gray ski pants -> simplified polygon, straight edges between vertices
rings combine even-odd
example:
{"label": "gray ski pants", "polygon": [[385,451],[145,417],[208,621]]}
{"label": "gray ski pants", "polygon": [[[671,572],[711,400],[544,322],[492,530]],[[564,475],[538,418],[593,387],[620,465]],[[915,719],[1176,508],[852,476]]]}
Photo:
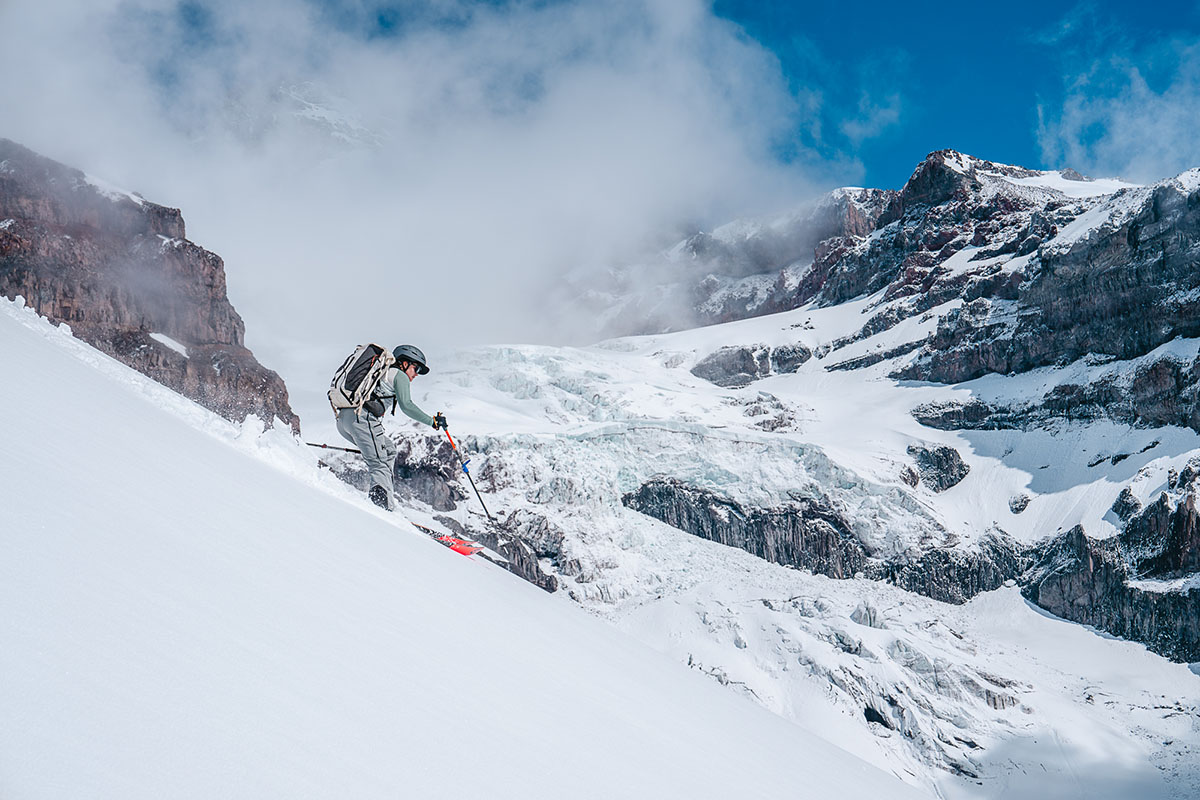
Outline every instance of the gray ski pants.
{"label": "gray ski pants", "polygon": [[369,474],[370,484],[382,486],[387,493],[389,509],[394,507],[393,488],[393,468],[397,453],[394,443],[384,430],[379,418],[373,416],[364,409],[359,415],[352,409],[342,409],[336,414],[336,428],[343,437],[351,442],[361,451],[366,463]]}

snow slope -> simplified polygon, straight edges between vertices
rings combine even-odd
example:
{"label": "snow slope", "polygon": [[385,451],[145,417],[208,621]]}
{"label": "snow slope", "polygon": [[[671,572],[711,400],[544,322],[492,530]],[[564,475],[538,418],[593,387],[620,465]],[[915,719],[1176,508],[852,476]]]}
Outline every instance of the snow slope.
{"label": "snow slope", "polygon": [[[544,594],[485,562],[455,555],[317,469],[314,459],[285,434],[229,425],[6,301],[0,303],[0,406],[5,454],[0,466],[0,720],[0,795],[6,798],[377,797],[913,797],[921,795],[894,778],[663,657],[557,596]],[[29,395],[30,386],[71,387],[47,405]]]}
{"label": "snow slope", "polygon": [[[743,388],[721,388],[690,374],[690,367],[720,346],[801,342],[818,353],[860,327],[875,297],[835,307],[810,308],[678,333],[616,340],[589,348],[495,347],[466,351],[413,385],[418,404],[444,410],[475,455],[474,471],[493,514],[512,517],[535,532],[541,519],[564,538],[555,568],[565,590],[589,610],[720,683],[920,787],[948,798],[1188,798],[1200,795],[1200,676],[1134,645],[1046,616],[1009,587],[961,606],[945,605],[883,584],[859,580],[834,581],[764,562],[741,551],[701,540],[623,507],[621,497],[658,473],[685,480],[754,507],[779,505],[792,494],[825,493],[856,526],[856,534],[886,554],[928,544],[964,549],[994,530],[1029,543],[1081,522],[1092,536],[1114,529],[1108,507],[1127,484],[1142,501],[1154,497],[1200,446],[1191,429],[1131,429],[1105,421],[1037,431],[946,432],[923,427],[909,413],[917,404],[958,398],[1020,398],[1108,367],[1084,363],[954,386],[899,383],[887,377],[896,360],[852,371],[826,369],[826,362],[893,348],[932,322],[916,319],[803,364],[795,374],[772,375]],[[912,444],[949,444],[972,469],[961,483],[942,493],[903,483]],[[409,425],[388,417],[384,422],[399,433]],[[474,497],[454,512],[465,522]],[[1029,501],[1019,512],[1009,502],[1022,495]],[[1174,343],[1184,358],[1195,343]]]}

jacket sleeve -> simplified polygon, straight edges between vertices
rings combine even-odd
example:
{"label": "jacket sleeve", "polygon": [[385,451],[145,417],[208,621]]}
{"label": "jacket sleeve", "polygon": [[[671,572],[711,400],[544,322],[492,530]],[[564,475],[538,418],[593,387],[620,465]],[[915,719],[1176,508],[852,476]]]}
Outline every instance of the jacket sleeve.
{"label": "jacket sleeve", "polygon": [[433,418],[415,405],[411,398],[410,381],[405,373],[397,371],[392,384],[397,405],[403,413],[412,419],[432,427],[434,423]]}

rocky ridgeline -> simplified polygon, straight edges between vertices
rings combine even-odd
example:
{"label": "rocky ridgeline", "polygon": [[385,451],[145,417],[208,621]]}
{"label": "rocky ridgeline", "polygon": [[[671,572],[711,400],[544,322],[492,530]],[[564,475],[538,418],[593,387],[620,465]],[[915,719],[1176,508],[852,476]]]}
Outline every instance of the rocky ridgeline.
{"label": "rocky ridgeline", "polygon": [[[563,535],[554,529],[545,518],[523,510],[518,510],[510,514],[498,516],[493,524],[483,518],[467,526],[446,514],[435,514],[435,519],[449,530],[479,542],[501,557],[497,560],[485,550],[481,555],[530,583],[550,592],[558,590],[558,579],[542,568],[541,559],[559,560]],[[474,494],[459,479],[458,456],[444,437],[412,433],[393,434],[397,449],[392,484],[398,497],[424,504],[437,512],[453,512],[463,503],[475,502]],[[324,457],[325,464],[342,480],[366,493],[371,483],[361,457],[335,453]],[[460,440],[461,445],[472,446],[473,440]]]}
{"label": "rocky ridgeline", "polygon": [[869,235],[897,192],[877,189],[839,189],[796,213],[766,221],[733,223],[713,231],[694,233],[659,258],[611,269],[608,283],[597,286],[593,281],[565,287],[573,313],[580,304],[605,324],[593,334],[598,338],[676,330],[741,319],[792,307],[795,295],[809,290],[815,279],[806,276],[816,253],[829,258],[828,243],[860,239]]}
{"label": "rocky ridgeline", "polygon": [[[228,418],[240,421],[252,413],[267,421],[278,418],[298,430],[299,421],[289,405],[286,387],[278,375],[262,366],[243,344],[244,324],[228,300],[223,263],[219,257],[187,240],[181,213],[132,195],[100,189],[79,171],[40,156],[12,142],[0,138],[0,294],[10,298],[22,295],[29,306],[53,321],[68,323],[75,335],[157,381]],[[150,336],[158,333],[183,346],[187,354]]]}
{"label": "rocky ridgeline", "polygon": [[[735,233],[697,234],[677,247],[691,271],[721,283],[721,276],[745,277],[749,270],[772,287],[713,306],[709,293],[675,285],[675,294],[692,298],[694,319],[706,324],[794,309],[813,301],[825,307],[879,292],[875,312],[857,333],[830,345],[822,357],[953,300],[963,305],[940,314],[936,333],[897,352],[872,357],[871,363],[915,350],[919,355],[895,377],[953,383],[995,372],[1007,374],[1074,361],[1090,354],[1135,359],[1176,337],[1200,336],[1200,169],[1149,187],[1133,187],[1076,198],[1037,182],[1042,173],[978,159],[952,151],[930,153],[900,191],[837,190],[811,212],[784,223],[734,225]],[[1088,185],[1083,177],[1066,170],[1058,179]]]}
{"label": "rocky ridgeline", "polygon": [[[790,285],[781,277],[770,295],[742,308],[743,316],[793,309],[810,302],[831,306],[869,294],[877,297],[860,330],[817,350],[827,369],[857,369],[904,356],[892,378],[956,384],[992,373],[1017,374],[1044,366],[1083,365],[1046,376],[1049,386],[1040,396],[1001,401],[972,400],[921,405],[912,412],[921,423],[941,430],[1046,428],[1060,421],[1108,420],[1135,427],[1184,426],[1200,431],[1200,357],[1167,343],[1200,336],[1200,169],[1151,186],[1118,188],[1109,193],[1055,190],[1041,173],[985,161],[951,151],[930,153],[900,192],[888,194],[870,226],[840,231],[815,245],[811,268]],[[1195,658],[1200,588],[1187,580],[1200,566],[1183,560],[1163,590],[1148,589],[1136,580],[1151,573],[1120,555],[1131,536],[1169,550],[1173,528],[1164,524],[1148,527],[1125,514],[1125,531],[1110,543],[1094,542],[1077,529],[1026,555],[1041,565],[1023,578],[1029,596],[1054,613],[1145,642],[1173,658]],[[774,535],[795,538],[806,525],[802,513],[789,529],[768,512],[744,511],[752,521],[723,532],[707,528],[699,518],[644,496],[638,501],[662,519],[670,515],[684,529],[718,541],[739,539],[765,554]],[[751,359],[726,349],[703,360],[703,376],[721,385],[743,385],[773,372],[755,348]],[[837,360],[839,349],[889,330],[906,319],[936,313],[937,331],[924,338],[897,343],[866,356]],[[821,558],[811,555],[784,561],[822,570]],[[1172,520],[1187,519],[1187,502],[1171,504]],[[1088,180],[1070,171],[1058,174],[1058,183]],[[921,477],[917,468],[902,475],[911,484]],[[1166,507],[1157,503],[1152,514],[1161,519]],[[947,596],[939,587],[930,596]]]}
{"label": "rocky ridgeline", "polygon": [[[831,345],[825,357],[845,345],[879,333],[908,318],[955,300],[962,304],[939,315],[935,334],[892,351],[831,366],[855,368],[916,350],[916,357],[894,373],[895,378],[957,384],[989,373],[1013,374],[1088,358],[1140,359],[1173,339],[1200,334],[1200,170],[1145,188],[1124,188],[1113,194],[1074,199],[1048,189],[1011,182],[1039,174],[944,151],[930,155],[881,215],[872,236],[823,243],[822,248],[839,254],[831,265],[817,258],[812,289],[800,290],[775,309],[793,308],[813,300],[830,306],[864,294],[882,292],[877,311],[858,333]],[[1036,409],[1044,416],[1072,418],[1094,414],[1139,424],[1200,426],[1194,403],[1198,391],[1196,366],[1165,358],[1137,365],[1136,374],[1087,386],[1061,386]],[[1004,426],[1003,410],[987,424]],[[973,410],[976,425],[984,410]]]}
{"label": "rocky ridgeline", "polygon": [[852,533],[851,526],[832,506],[807,498],[779,508],[752,509],[710,491],[668,478],[655,478],[622,499],[629,507],[699,537],[744,550],[769,561],[839,579],[861,577],[883,581],[943,602],[960,603],[1015,579],[1029,599],[1058,616],[1143,642],[1159,653],[1179,661],[1200,661],[1200,591],[1178,591],[1171,582],[1181,583],[1200,570],[1200,514],[1196,510],[1194,487],[1198,467],[1179,480],[1192,486],[1175,499],[1163,494],[1156,502],[1134,514],[1121,535],[1105,541],[1090,540],[1079,526],[1039,546],[1025,549],[1003,535],[988,536],[974,548],[935,546],[921,552],[883,558],[871,553]]}
{"label": "rocky ridgeline", "polygon": [[1126,189],[1105,201],[1106,222],[1077,239],[1058,242],[1053,226],[1020,271],[1021,281],[1008,291],[979,291],[977,296],[964,296],[967,305],[940,318],[937,332],[923,346],[918,360],[897,376],[950,383],[966,380],[991,372],[1016,373],[1043,366],[1070,363],[1091,354],[1126,360],[1141,357],[1175,338],[1200,336],[1200,200],[1200,180],[1189,180],[1186,175],[1145,189]]}
{"label": "rocky ridgeline", "polygon": [[977,547],[967,548],[944,542],[913,553],[883,555],[873,552],[854,535],[852,524],[825,498],[796,498],[787,505],[766,509],[747,508],[736,501],[682,481],[658,476],[622,498],[624,505],[703,539],[743,549],[765,560],[838,579],[861,577],[887,582],[943,602],[962,603],[981,592],[995,589],[1024,572],[1029,557],[1017,544],[1001,534],[989,535]]}
{"label": "rocky ridgeline", "polygon": [[1129,519],[1120,535],[1104,540],[1091,540],[1079,525],[1041,547],[1035,566],[1025,575],[1023,592],[1029,599],[1053,614],[1147,644],[1152,650],[1178,661],[1200,662],[1200,515],[1196,508],[1196,491],[1200,462],[1193,462],[1156,501],[1141,510],[1129,504],[1128,496],[1119,497],[1114,511]]}

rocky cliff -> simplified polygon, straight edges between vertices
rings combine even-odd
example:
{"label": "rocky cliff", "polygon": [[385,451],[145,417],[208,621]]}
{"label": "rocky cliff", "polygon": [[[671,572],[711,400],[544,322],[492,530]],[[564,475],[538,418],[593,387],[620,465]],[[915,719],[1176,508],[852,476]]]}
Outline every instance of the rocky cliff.
{"label": "rocky cliff", "polygon": [[79,171],[40,156],[15,143],[0,138],[0,293],[10,298],[22,295],[30,306],[53,321],[68,323],[75,335],[152,378],[228,418],[240,421],[252,413],[267,421],[278,418],[298,430],[299,420],[289,406],[286,387],[279,376],[261,365],[243,343],[244,324],[227,297],[223,262],[218,256],[187,240],[181,211],[152,203],[134,194],[111,190]]}
{"label": "rocky cliff", "polygon": [[868,236],[896,193],[873,189],[840,189],[793,212],[766,220],[736,221],[710,231],[696,231],[663,254],[611,269],[599,285],[591,274],[580,280],[566,279],[564,304],[573,316],[581,306],[601,324],[591,333],[598,337],[683,329],[735,320],[792,307],[797,296],[809,296],[820,287],[824,275],[813,264],[815,255],[831,264],[837,255],[830,244]]}
{"label": "rocky cliff", "polygon": [[625,505],[699,537],[742,549],[766,560],[839,579],[861,577],[884,581],[944,602],[961,603],[983,591],[994,590],[1023,572],[1029,556],[1006,536],[988,536],[978,547],[930,546],[921,550],[884,556],[874,552],[853,533],[853,524],[833,504],[818,498],[797,498],[788,505],[767,509],[748,508],[731,499],[671,478],[654,478],[622,498]]}
{"label": "rocky cliff", "polygon": [[[485,550],[480,557],[490,560],[524,580],[549,592],[557,591],[559,581],[542,566],[541,559],[559,561],[562,535],[554,531],[545,518],[522,510],[492,519],[477,515],[468,529],[457,519],[444,513],[435,515],[436,520],[450,530],[469,537],[499,555],[498,559]],[[445,438],[405,432],[391,435],[397,447],[397,457],[393,471],[393,487],[398,498],[423,504],[436,512],[452,512],[464,503],[473,504],[477,501],[460,479],[459,458]],[[324,455],[323,463],[343,481],[366,492],[371,484],[361,457],[333,452]]]}
{"label": "rocky cliff", "polygon": [[[1062,425],[1108,421],[1134,429],[1174,426],[1200,431],[1200,354],[1189,343],[1200,337],[1200,169],[1145,187],[1089,179],[1071,171],[1043,172],[999,164],[947,150],[929,154],[900,191],[838,190],[823,205],[844,210],[833,225],[805,224],[810,237],[792,236],[786,259],[755,258],[772,224],[732,223],[707,238],[689,240],[679,247],[714,275],[744,275],[751,264],[776,272],[759,274],[756,294],[713,294],[735,303],[690,296],[697,315],[713,321],[802,308],[834,307],[852,300],[863,307],[857,330],[813,349],[812,357],[827,370],[855,371],[884,364],[891,379],[962,386],[961,399],[920,404],[911,412],[920,423],[946,431],[987,430],[1056,431]],[[625,497],[628,505],[699,536],[741,547],[765,558],[839,577],[856,572],[889,579],[939,599],[963,598],[1008,578],[1020,579],[1029,597],[1055,613],[1145,642],[1172,658],[1196,658],[1200,566],[1192,554],[1191,500],[1179,496],[1143,509],[1121,509],[1120,536],[1107,543],[1092,539],[1082,530],[1044,532],[1044,543],[1025,552],[1019,548],[979,549],[965,568],[937,563],[960,555],[946,547],[880,560],[845,533],[851,526],[813,517],[811,507],[735,508],[694,488],[653,481]],[[729,345],[700,359],[692,373],[722,387],[748,386],[781,373],[766,345]],[[937,453],[908,452],[917,462],[900,476],[910,485],[951,486],[965,474],[963,464],[941,464]],[[965,384],[987,375],[1017,375],[1043,369],[1022,393],[994,397]],[[1159,446],[1157,438],[1139,449],[1104,451],[1102,459],[1114,465]],[[1134,541],[1158,561],[1136,561],[1127,556]],[[1012,499],[1014,515],[1028,503],[1028,496]],[[881,342],[862,355],[867,341]]]}

